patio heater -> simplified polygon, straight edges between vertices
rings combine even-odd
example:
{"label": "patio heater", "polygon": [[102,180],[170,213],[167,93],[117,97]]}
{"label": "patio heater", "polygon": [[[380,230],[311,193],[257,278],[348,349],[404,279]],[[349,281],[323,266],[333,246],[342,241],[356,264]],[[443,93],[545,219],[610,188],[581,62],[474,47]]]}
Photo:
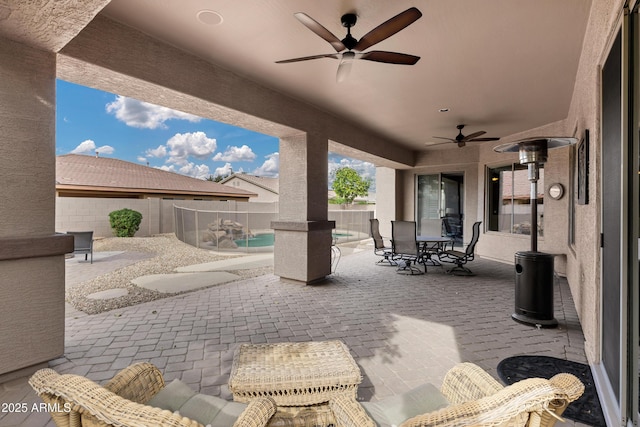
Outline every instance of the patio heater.
{"label": "patio heater", "polygon": [[530,228],[531,244],[530,251],[515,252],[515,311],[512,315],[513,319],[519,322],[539,327],[553,328],[559,324],[554,317],[554,292],[553,288],[554,280],[554,259],[552,254],[543,253],[538,251],[538,233],[537,184],[539,177],[539,166],[547,161],[548,150],[575,144],[578,139],[567,137],[536,137],[496,146],[493,151],[500,152],[518,152],[520,164],[526,164],[528,169],[528,179],[530,183],[531,229]]}

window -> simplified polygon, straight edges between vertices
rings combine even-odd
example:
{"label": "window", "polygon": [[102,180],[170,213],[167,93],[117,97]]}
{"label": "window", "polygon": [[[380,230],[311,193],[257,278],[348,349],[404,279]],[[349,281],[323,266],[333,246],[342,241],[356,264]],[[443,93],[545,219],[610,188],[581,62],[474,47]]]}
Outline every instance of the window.
{"label": "window", "polygon": [[[507,166],[494,168],[487,168],[487,175],[488,217],[487,224],[488,230],[514,234],[520,234],[529,235],[531,231],[531,205],[530,200],[531,186],[526,165],[515,164]],[[543,236],[544,196],[544,170],[543,165],[539,165],[539,176],[537,188],[538,220],[537,218],[539,236]]]}

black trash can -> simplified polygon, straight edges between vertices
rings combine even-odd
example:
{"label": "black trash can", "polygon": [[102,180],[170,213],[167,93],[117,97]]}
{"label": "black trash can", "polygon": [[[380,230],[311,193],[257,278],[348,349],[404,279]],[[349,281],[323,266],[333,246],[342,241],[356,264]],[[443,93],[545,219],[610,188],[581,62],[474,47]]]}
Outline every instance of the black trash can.
{"label": "black trash can", "polygon": [[554,316],[554,256],[546,253],[527,251],[515,253],[515,311],[512,315],[513,319],[521,323],[548,328],[556,327],[558,323]]}

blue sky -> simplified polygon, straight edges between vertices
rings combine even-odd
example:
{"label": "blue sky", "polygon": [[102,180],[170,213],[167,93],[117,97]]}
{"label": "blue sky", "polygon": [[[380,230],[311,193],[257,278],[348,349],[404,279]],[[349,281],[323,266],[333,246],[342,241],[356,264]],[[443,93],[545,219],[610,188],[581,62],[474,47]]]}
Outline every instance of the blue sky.
{"label": "blue sky", "polygon": [[[110,157],[158,168],[202,179],[212,175],[227,175],[230,171],[277,177],[279,170],[278,139],[273,137],[129,98],[58,80],[57,87],[56,155],[72,153]],[[375,169],[372,164],[330,153],[328,168],[329,172],[341,166],[353,167],[364,177],[375,179]]]}

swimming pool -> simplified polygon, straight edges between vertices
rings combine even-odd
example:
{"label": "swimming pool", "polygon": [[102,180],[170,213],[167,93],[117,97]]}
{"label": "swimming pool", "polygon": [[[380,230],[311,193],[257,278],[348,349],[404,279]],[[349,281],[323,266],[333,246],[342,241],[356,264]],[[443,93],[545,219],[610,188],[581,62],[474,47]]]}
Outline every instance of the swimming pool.
{"label": "swimming pool", "polygon": [[[263,233],[259,234],[255,234],[254,236],[247,239],[242,239],[234,240],[238,247],[265,247],[274,245],[274,233]],[[349,237],[353,235],[350,233],[338,232],[334,232],[332,235],[334,239],[345,237]]]}

